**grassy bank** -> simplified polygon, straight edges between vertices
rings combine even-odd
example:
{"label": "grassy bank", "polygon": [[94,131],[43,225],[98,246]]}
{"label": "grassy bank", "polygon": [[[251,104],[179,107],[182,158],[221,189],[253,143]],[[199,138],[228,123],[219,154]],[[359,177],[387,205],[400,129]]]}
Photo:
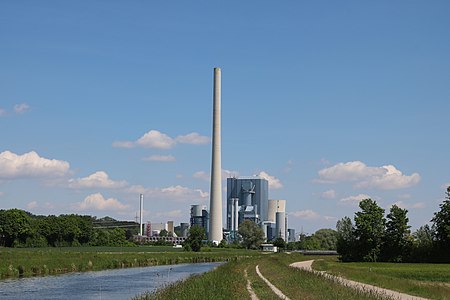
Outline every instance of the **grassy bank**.
{"label": "grassy bank", "polygon": [[246,269],[253,288],[259,299],[276,299],[277,297],[256,273],[255,268],[259,264],[261,273],[291,299],[382,299],[378,296],[359,292],[325,279],[321,275],[316,275],[297,269],[289,267],[290,263],[303,260],[312,259],[294,252],[293,254],[274,254],[251,257],[235,262],[231,262],[203,275],[192,277],[182,282],[176,283],[156,292],[136,297],[136,300],[159,299],[193,299],[194,294],[196,299],[249,299],[250,296],[246,289],[247,280],[244,274]]}
{"label": "grassy bank", "polygon": [[95,271],[109,269],[150,266],[170,264],[223,261],[233,261],[245,257],[260,254],[251,251],[228,249],[214,249],[207,252],[183,252],[182,249],[175,249],[171,247],[79,247],[75,248],[44,248],[20,249],[0,248],[0,279],[24,276],[34,276],[60,274],[70,272]]}
{"label": "grassy bank", "polygon": [[313,268],[317,270],[321,270],[353,280],[366,283],[401,292],[431,299],[450,299],[450,264],[427,264],[423,263],[419,264],[401,263],[344,263],[333,260],[327,259],[314,262]]}

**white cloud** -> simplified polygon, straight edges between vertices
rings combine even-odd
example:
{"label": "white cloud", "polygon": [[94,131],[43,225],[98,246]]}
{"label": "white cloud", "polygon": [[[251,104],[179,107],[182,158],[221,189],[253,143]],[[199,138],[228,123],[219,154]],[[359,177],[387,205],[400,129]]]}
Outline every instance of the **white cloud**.
{"label": "white cloud", "polygon": [[31,201],[33,202],[29,202],[26,207],[27,207],[28,210],[30,210],[34,209],[38,207],[38,203],[35,201]]}
{"label": "white cloud", "polygon": [[394,203],[390,206],[396,205],[401,208],[404,209],[421,209],[426,207],[425,203],[421,202],[416,203],[412,204],[408,204],[403,202],[404,201],[398,201]]}
{"label": "white cloud", "polygon": [[226,180],[228,178],[238,178],[239,176],[239,172],[235,171],[228,170],[224,169],[222,169],[222,173],[221,173],[223,181],[224,180]]}
{"label": "white cloud", "polygon": [[178,136],[175,140],[179,143],[192,144],[197,145],[206,144],[210,143],[210,138],[206,136],[202,136],[198,133],[197,132],[193,132],[186,135],[182,135]]}
{"label": "white cloud", "polygon": [[267,180],[269,184],[269,189],[279,189],[283,187],[282,183],[281,182],[278,178],[275,177],[270,175],[264,171],[261,171],[258,175],[258,176]]}
{"label": "white cloud", "polygon": [[23,113],[30,109],[30,106],[29,105],[25,103],[20,103],[22,104],[18,104],[14,106],[14,111],[19,114]]}
{"label": "white cloud", "polygon": [[371,197],[369,195],[365,194],[358,194],[360,195],[345,197],[347,198],[343,198],[339,201],[346,203],[358,203],[362,200],[367,199],[371,199]]}
{"label": "white cloud", "polygon": [[186,202],[199,201],[204,201],[209,197],[209,193],[205,192],[200,189],[193,189],[179,185],[162,188],[146,188],[142,186],[138,185],[136,186],[131,186],[128,190],[128,192],[138,194],[144,194],[144,197],[152,199],[156,201]]}
{"label": "white cloud", "polygon": [[209,137],[203,136],[195,132],[190,133],[186,135],[181,135],[175,138],[173,138],[157,130],[150,130],[137,140],[135,141],[117,141],[113,143],[113,147],[124,148],[142,147],[146,148],[163,149],[171,149],[178,143],[191,144],[195,145],[206,144],[210,141]]}
{"label": "white cloud", "polygon": [[168,162],[170,162],[176,161],[176,158],[174,156],[170,155],[154,155],[144,158],[143,159],[143,160],[148,161]]}
{"label": "white cloud", "polygon": [[22,155],[18,155],[9,151],[0,152],[0,178],[3,179],[29,178],[34,177],[43,177],[47,178],[54,177],[59,177],[64,175],[69,171],[70,165],[69,163],[65,161],[45,158],[41,157],[34,151],[29,152]]}
{"label": "white cloud", "polygon": [[319,219],[322,217],[318,213],[312,210],[301,210],[299,211],[289,212],[289,214],[287,215],[294,217],[302,219],[306,219],[310,220],[315,219]]}
{"label": "white cloud", "polygon": [[322,198],[329,199],[334,199],[336,196],[336,191],[333,189],[329,189],[331,190],[324,191],[321,196]]}
{"label": "white cloud", "polygon": [[102,171],[98,171],[88,176],[83,178],[73,179],[69,180],[69,187],[74,188],[121,188],[126,186],[129,184],[125,181],[115,181],[111,180],[106,172]]}
{"label": "white cloud", "polygon": [[206,181],[210,181],[210,174],[209,174],[204,171],[198,171],[193,174],[193,178],[200,179]]}
{"label": "white cloud", "polygon": [[399,170],[392,165],[388,165],[379,167],[370,167],[359,161],[351,161],[353,162],[340,163],[328,168],[323,169],[319,171],[319,178],[315,182],[322,183],[351,182],[355,182],[355,188],[376,188],[385,190],[400,189],[409,187],[418,184],[421,178],[417,172],[410,175],[405,175]]}
{"label": "white cloud", "polygon": [[73,205],[74,208],[81,211],[90,210],[99,210],[97,211],[111,210],[111,211],[127,209],[129,207],[123,204],[116,199],[112,198],[105,199],[101,193],[95,193],[97,194],[92,194],[88,196],[81,202],[77,203]]}

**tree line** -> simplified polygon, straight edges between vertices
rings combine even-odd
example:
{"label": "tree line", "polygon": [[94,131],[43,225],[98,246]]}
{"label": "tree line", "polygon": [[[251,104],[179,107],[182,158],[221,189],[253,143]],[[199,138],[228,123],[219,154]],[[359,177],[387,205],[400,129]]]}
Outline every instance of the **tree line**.
{"label": "tree line", "polygon": [[349,217],[345,217],[337,222],[337,251],[342,261],[368,261],[373,262],[377,261],[392,262],[450,262],[450,185],[446,191],[444,200],[439,211],[434,213],[434,217],[430,221],[432,226],[426,225],[422,226],[416,231],[412,233],[408,224],[409,220],[407,216],[408,210],[393,205],[385,218],[385,210],[371,199],[364,199],[359,204],[360,211],[356,212],[354,218],[354,224]]}
{"label": "tree line", "polygon": [[52,215],[46,216],[38,216],[19,209],[9,209],[7,210],[0,210],[0,246],[7,247],[36,247],[95,246],[118,246],[133,245],[130,241],[131,237],[137,233],[138,225],[134,228],[121,228],[124,224],[108,217],[100,219],[86,215],[79,215],[73,214],[56,216]]}

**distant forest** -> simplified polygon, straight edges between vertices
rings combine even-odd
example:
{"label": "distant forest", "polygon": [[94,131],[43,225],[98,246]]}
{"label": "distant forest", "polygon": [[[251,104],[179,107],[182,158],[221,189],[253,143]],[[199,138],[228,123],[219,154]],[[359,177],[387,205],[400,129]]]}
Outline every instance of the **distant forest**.
{"label": "distant forest", "polygon": [[124,246],[135,245],[130,242],[133,235],[137,234],[139,226],[136,222],[118,221],[108,217],[98,219],[94,217],[86,215],[78,215],[74,214],[55,216],[54,215],[44,216],[35,215],[19,209],[10,209],[8,210],[0,210],[0,246],[7,247],[45,247],[49,246],[53,247],[80,246]]}

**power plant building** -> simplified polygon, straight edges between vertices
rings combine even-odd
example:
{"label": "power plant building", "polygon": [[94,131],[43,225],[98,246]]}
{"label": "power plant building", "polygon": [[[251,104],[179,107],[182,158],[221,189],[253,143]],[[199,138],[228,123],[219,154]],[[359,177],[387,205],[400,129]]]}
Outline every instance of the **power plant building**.
{"label": "power plant building", "polygon": [[255,176],[253,177],[227,178],[227,211],[226,218],[227,228],[230,232],[232,234],[238,231],[239,225],[245,220],[250,220],[260,225],[268,219],[268,182],[266,179]]}
{"label": "power plant building", "polygon": [[205,205],[191,205],[190,221],[190,225],[191,227],[195,225],[197,225],[205,229],[206,234],[208,235],[209,231],[209,214]]}

